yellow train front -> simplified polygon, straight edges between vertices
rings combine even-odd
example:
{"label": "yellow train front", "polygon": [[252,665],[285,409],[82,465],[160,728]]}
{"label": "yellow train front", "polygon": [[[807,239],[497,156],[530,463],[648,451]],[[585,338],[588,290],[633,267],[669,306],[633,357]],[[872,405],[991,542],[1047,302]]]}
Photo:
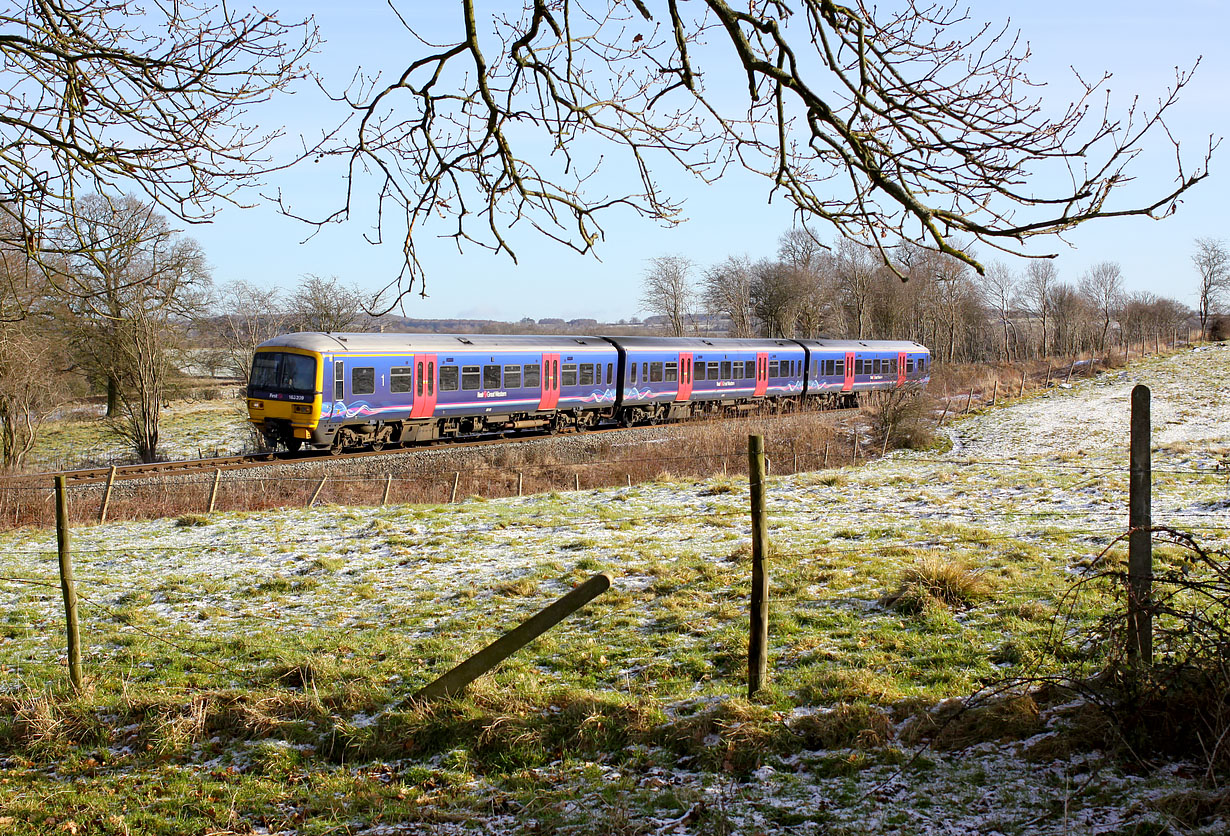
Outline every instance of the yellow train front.
{"label": "yellow train front", "polygon": [[322,402],[324,361],[320,351],[309,345],[315,335],[299,335],[295,334],[271,340],[256,348],[247,391],[247,403],[249,418],[271,448],[280,444],[295,452],[306,442],[321,442],[313,437],[320,424]]}

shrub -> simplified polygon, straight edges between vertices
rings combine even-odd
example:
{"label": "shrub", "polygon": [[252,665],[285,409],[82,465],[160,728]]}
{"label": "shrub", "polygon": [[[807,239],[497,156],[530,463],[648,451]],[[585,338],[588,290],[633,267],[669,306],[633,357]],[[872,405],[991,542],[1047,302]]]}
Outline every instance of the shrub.
{"label": "shrub", "polygon": [[905,571],[899,589],[881,598],[881,604],[906,613],[921,613],[938,606],[954,609],[966,608],[987,591],[986,581],[981,572],[971,569],[960,563],[946,561],[932,555]]}

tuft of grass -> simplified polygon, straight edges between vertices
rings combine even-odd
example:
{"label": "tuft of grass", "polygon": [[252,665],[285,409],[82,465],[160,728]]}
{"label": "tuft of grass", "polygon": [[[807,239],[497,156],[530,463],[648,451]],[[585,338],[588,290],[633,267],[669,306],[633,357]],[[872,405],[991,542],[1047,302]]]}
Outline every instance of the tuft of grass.
{"label": "tuft of grass", "polygon": [[176,518],[175,525],[179,527],[198,527],[206,525],[210,522],[209,517],[204,514],[186,514]]}
{"label": "tuft of grass", "polygon": [[923,559],[905,571],[898,589],[880,599],[880,603],[897,611],[910,614],[926,613],[938,606],[949,609],[964,609],[970,607],[980,597],[987,593],[988,587],[982,572],[972,569],[961,563],[947,561],[933,555]]}

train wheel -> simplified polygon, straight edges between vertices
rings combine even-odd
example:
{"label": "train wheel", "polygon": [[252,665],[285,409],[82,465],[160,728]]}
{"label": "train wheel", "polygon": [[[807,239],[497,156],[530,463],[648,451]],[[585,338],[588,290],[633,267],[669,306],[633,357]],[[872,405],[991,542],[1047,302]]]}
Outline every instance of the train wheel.
{"label": "train wheel", "polygon": [[336,456],[341,454],[345,446],[344,441],[345,431],[339,431],[334,437],[329,447],[329,451],[330,455]]}
{"label": "train wheel", "polygon": [[285,445],[289,453],[296,453],[302,448],[303,443],[302,439],[293,438],[285,441]]}
{"label": "train wheel", "polygon": [[385,446],[385,441],[382,439],[371,442],[370,446],[371,450],[375,452],[379,452],[383,450]]}

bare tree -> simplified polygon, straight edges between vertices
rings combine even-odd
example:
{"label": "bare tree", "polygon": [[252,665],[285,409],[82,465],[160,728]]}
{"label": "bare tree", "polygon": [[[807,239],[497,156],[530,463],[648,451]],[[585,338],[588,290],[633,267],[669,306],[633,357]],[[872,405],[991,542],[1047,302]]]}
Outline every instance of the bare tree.
{"label": "bare tree", "polygon": [[1038,345],[1040,356],[1046,356],[1050,349],[1051,337],[1048,328],[1052,305],[1052,290],[1059,281],[1057,268],[1051,260],[1031,260],[1028,265],[1021,290],[1021,298],[1032,314],[1036,316],[1040,322],[1041,332]]}
{"label": "bare tree", "polygon": [[376,323],[368,311],[380,306],[380,296],[373,297],[355,285],[345,285],[335,276],[326,278],[309,273],[294,291],[288,317],[284,320],[294,331],[338,332],[371,330]]}
{"label": "bare tree", "polygon": [[707,310],[712,314],[721,314],[727,316],[731,323],[728,336],[738,338],[754,337],[756,332],[755,312],[752,300],[752,289],[754,281],[754,266],[747,257],[736,257],[732,256],[706,270],[702,280],[701,296]]}
{"label": "bare tree", "polygon": [[1010,337],[1013,327],[1012,313],[1018,297],[1018,280],[1016,274],[1003,262],[995,261],[987,264],[987,269],[981,280],[983,296],[998,321],[1001,330],[1003,356],[1008,364],[1012,363],[1011,341]]}
{"label": "bare tree", "polygon": [[1223,241],[1203,236],[1195,241],[1196,251],[1191,258],[1199,273],[1198,306],[1197,314],[1201,331],[1201,339],[1207,339],[1209,318],[1217,311],[1223,295],[1230,287],[1230,255]]}
{"label": "bare tree", "polygon": [[845,312],[847,323],[847,336],[857,339],[864,338],[868,324],[868,317],[875,286],[875,278],[880,266],[870,248],[844,238],[839,244],[834,269],[839,301]]}
{"label": "bare tree", "polygon": [[1115,262],[1108,261],[1099,263],[1090,268],[1081,280],[1080,289],[1083,294],[1098,313],[1101,325],[1097,346],[1099,352],[1105,352],[1108,337],[1112,321],[1123,300],[1123,280],[1120,266]]}
{"label": "bare tree", "polygon": [[765,334],[770,337],[790,337],[794,335],[800,301],[799,287],[794,268],[780,261],[764,260],[753,266],[752,302],[756,315],[764,327]]}
{"label": "bare tree", "polygon": [[[1032,237],[1056,234],[1095,219],[1128,215],[1167,216],[1182,193],[1206,177],[1213,138],[1190,169],[1163,121],[1191,74],[1180,70],[1152,112],[1133,104],[1119,117],[1099,102],[1109,74],[1087,84],[1068,108],[1048,115],[1027,74],[1028,45],[1016,32],[970,19],[956,0],[879,7],[864,0],[842,5],[826,0],[752,0],[737,6],[725,0],[575,0],[569,3],[525,2],[520,14],[480,15],[473,0],[459,0],[457,38],[442,44],[415,31],[408,14],[400,18],[415,49],[403,72],[388,80],[361,77],[339,96],[358,114],[354,125],[325,150],[348,166],[352,185],[341,204],[317,224],[348,219],[361,181],[375,171],[381,230],[402,242],[407,267],[397,281],[404,294],[422,277],[416,241],[423,227],[442,217],[451,238],[513,255],[507,230],[519,221],[582,253],[603,239],[602,215],[610,208],[628,209],[669,224],[680,222],[679,200],[666,189],[661,167],[674,167],[710,183],[736,165],[764,177],[770,195],[782,195],[797,208],[801,221],[827,224],[848,238],[914,240],[978,267],[970,246],[977,241],[1010,252]],[[1128,202],[1119,188],[1132,180],[1130,164],[1148,137],[1174,144],[1176,182],[1160,185],[1140,203]],[[732,96],[727,77],[745,78],[744,96]]]}
{"label": "bare tree", "polygon": [[286,323],[290,315],[285,304],[285,291],[276,287],[260,287],[244,281],[235,281],[221,288],[218,312],[218,329],[227,368],[231,373],[247,382],[255,349],[259,344],[288,330]]}
{"label": "bare tree", "polygon": [[693,320],[693,313],[697,295],[692,283],[691,274],[695,266],[690,260],[681,256],[662,256],[651,259],[643,274],[642,285],[641,309],[655,315],[663,316],[668,320],[671,336],[684,336]]}
{"label": "bare tree", "polygon": [[0,211],[4,242],[43,260],[81,239],[50,234],[53,229],[70,223],[83,195],[93,193],[114,197],[135,190],[166,213],[189,222],[209,220],[219,203],[232,204],[274,164],[267,153],[278,131],[262,131],[244,118],[248,106],[264,101],[306,74],[304,59],[318,41],[311,21],[286,25],[270,14],[234,11],[228,4],[197,0],[137,5],[129,0],[19,0],[0,11]]}
{"label": "bare tree", "polygon": [[186,324],[202,310],[210,276],[204,253],[197,242],[180,236],[154,206],[131,196],[113,200],[91,195],[77,203],[69,224],[61,230],[62,250],[74,254],[57,267],[56,286],[60,291],[76,360],[86,373],[106,389],[113,431],[131,443],[141,461],[153,461],[157,456],[160,414],[172,365],[171,354],[181,343]]}

